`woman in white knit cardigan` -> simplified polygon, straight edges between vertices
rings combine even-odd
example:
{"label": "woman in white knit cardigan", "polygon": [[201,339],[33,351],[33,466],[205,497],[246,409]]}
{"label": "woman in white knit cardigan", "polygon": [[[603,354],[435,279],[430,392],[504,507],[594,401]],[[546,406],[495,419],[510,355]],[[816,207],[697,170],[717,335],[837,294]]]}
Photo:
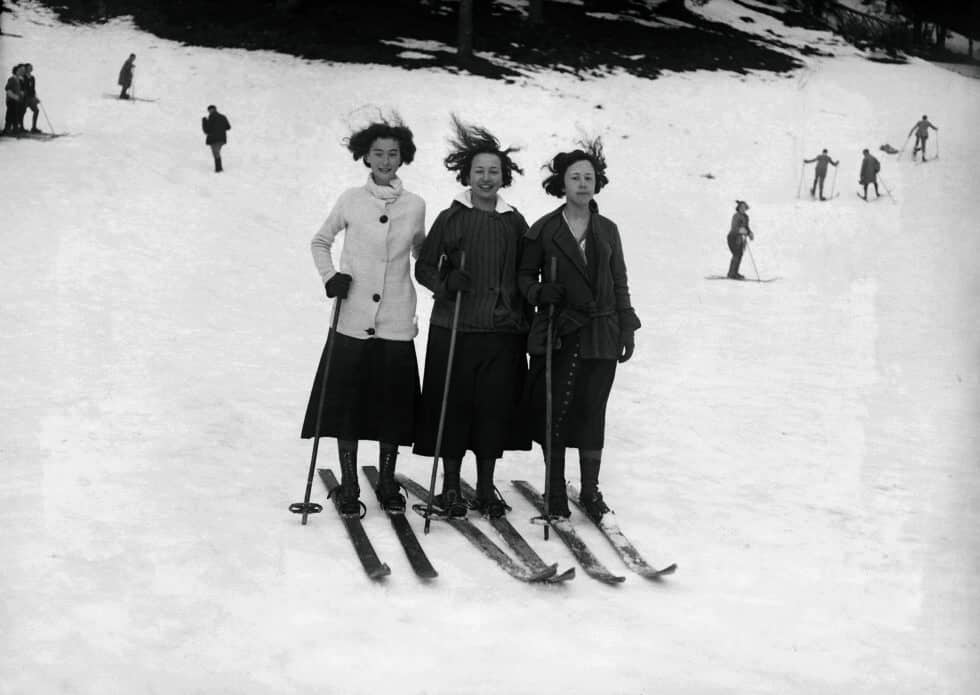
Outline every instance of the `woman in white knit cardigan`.
{"label": "woman in white knit cardigan", "polygon": [[[352,134],[345,143],[355,160],[361,160],[371,170],[365,185],[347,190],[341,195],[311,243],[313,258],[329,297],[342,299],[319,434],[337,438],[341,472],[341,512],[364,516],[357,476],[357,448],[359,439],[380,442],[378,500],[384,509],[403,512],[406,502],[394,477],[398,446],[413,444],[415,409],[420,393],[417,359],[413,339],[417,334],[416,293],[410,275],[410,256],[417,257],[425,236],[425,203],[420,197],[404,189],[396,173],[401,165],[411,163],[416,149],[411,131],[398,120],[376,122]],[[321,357],[307,409],[301,437],[310,439],[314,434],[325,360]],[[335,268],[330,251],[339,232],[345,232],[339,268]]]}

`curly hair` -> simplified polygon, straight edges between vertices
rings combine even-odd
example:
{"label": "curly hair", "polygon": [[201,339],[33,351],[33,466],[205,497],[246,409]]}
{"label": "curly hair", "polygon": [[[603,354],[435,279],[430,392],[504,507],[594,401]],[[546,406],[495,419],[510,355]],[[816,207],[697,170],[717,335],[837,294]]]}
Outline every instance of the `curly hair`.
{"label": "curly hair", "polygon": [[[412,131],[395,115],[390,119],[382,118],[353,133],[342,142],[351,153],[354,160],[364,159],[369,152],[373,143],[380,138],[389,138],[398,141],[402,164],[409,164],[413,161],[416,150]],[[366,160],[365,166],[370,167]]]}
{"label": "curly hair", "polygon": [[546,166],[550,174],[542,183],[545,192],[556,197],[561,197],[565,196],[564,175],[569,167],[579,161],[589,161],[594,168],[596,177],[595,192],[597,193],[610,182],[605,173],[607,167],[603,151],[601,137],[596,137],[593,141],[579,141],[580,148],[569,152],[562,152],[556,155]]}
{"label": "curly hair", "polygon": [[503,149],[496,137],[484,128],[463,123],[454,113],[451,118],[455,135],[450,140],[451,151],[444,161],[447,170],[456,172],[456,180],[463,185],[468,187],[470,171],[474,158],[479,154],[489,154],[496,155],[500,161],[502,173],[502,187],[509,187],[513,180],[513,173],[523,174],[523,170],[509,156],[520,149],[511,147]]}

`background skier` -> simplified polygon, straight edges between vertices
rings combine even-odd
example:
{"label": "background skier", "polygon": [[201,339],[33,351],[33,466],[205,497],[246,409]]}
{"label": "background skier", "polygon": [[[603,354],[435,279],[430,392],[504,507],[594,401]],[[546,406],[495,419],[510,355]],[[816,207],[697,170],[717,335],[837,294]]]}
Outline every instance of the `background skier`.
{"label": "background skier", "polygon": [[206,143],[211,149],[214,161],[215,172],[223,172],[221,149],[227,142],[227,131],[231,129],[228,119],[218,111],[214,105],[207,106],[208,116],[202,118],[202,129],[206,136]]}
{"label": "background skier", "polygon": [[23,67],[20,63],[12,68],[10,76],[5,85],[6,108],[3,134],[8,135],[17,134],[23,130],[22,121],[23,89],[21,78]]}
{"label": "background skier", "polygon": [[863,194],[859,194],[863,199],[867,201],[867,188],[869,184],[873,184],[875,189],[876,197],[880,197],[877,180],[877,175],[880,170],[880,162],[870,153],[868,149],[863,149],[863,158],[860,171],[859,183],[863,186]]}
{"label": "background skier", "polygon": [[[425,203],[420,197],[404,189],[397,173],[401,165],[412,163],[416,150],[411,130],[395,117],[392,121],[381,119],[352,134],[347,141],[348,150],[371,170],[365,185],[344,191],[310,244],[314,260],[328,296],[344,299],[341,306],[319,433],[337,438],[341,472],[341,513],[358,515],[360,508],[357,463],[358,440],[379,441],[379,483],[376,494],[382,507],[390,511],[404,511],[405,501],[394,478],[398,446],[413,443],[416,402],[420,392],[417,360],[413,338],[417,335],[416,294],[410,275],[410,256],[417,256],[424,238]],[[325,346],[310,396],[302,432],[304,438],[314,437],[326,352]],[[343,230],[345,237],[339,271],[334,267],[331,251],[335,237]]]}
{"label": "background skier", "polygon": [[736,200],[736,211],[733,215],[727,239],[727,243],[732,255],[727,277],[731,279],[743,280],[744,276],[739,273],[739,268],[745,248],[749,239],[754,240],[754,234],[749,227],[749,217],[747,213],[749,206],[746,201]]}
{"label": "background skier", "polygon": [[126,60],[122,66],[117,81],[121,89],[119,99],[130,99],[128,91],[132,84],[133,80],[135,67],[134,64],[136,55],[133,52]]}
{"label": "background skier", "polygon": [[927,115],[923,115],[921,120],[916,123],[909,132],[910,137],[914,131],[916,137],[912,157],[914,161],[915,155],[921,148],[922,154],[922,161],[927,161],[926,156],[926,143],[928,139],[929,128],[939,131],[938,128],[929,121]]}
{"label": "background skier", "polygon": [[803,159],[804,164],[816,162],[814,182],[811,188],[811,197],[815,196],[819,185],[819,200],[826,200],[823,191],[824,183],[826,176],[828,163],[836,167],[838,166],[839,162],[833,160],[828,154],[827,149],[823,149],[822,153],[811,159]]}

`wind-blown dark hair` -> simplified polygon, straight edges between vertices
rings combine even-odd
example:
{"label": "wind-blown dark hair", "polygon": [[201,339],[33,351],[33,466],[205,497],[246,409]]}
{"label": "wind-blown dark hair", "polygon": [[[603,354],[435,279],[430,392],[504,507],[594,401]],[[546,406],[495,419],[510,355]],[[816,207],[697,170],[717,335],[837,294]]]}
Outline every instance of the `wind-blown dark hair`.
{"label": "wind-blown dark hair", "polygon": [[496,137],[483,127],[463,123],[455,114],[450,117],[455,134],[450,139],[451,153],[443,160],[447,170],[456,172],[456,178],[463,186],[468,186],[471,166],[476,154],[492,154],[497,156],[501,162],[502,178],[502,188],[511,185],[514,171],[523,175],[523,170],[510,158],[512,153],[519,151],[519,148],[509,147],[503,150]]}
{"label": "wind-blown dark hair", "polygon": [[[416,149],[413,139],[413,132],[396,116],[391,119],[383,118],[353,133],[343,143],[352,154],[354,160],[364,159],[369,152],[374,141],[380,138],[390,138],[398,141],[402,164],[409,164],[413,161]],[[366,160],[364,165],[370,167]]]}
{"label": "wind-blown dark hair", "polygon": [[596,181],[595,190],[596,194],[610,181],[605,173],[606,167],[601,137],[596,137],[593,141],[579,141],[580,148],[572,151],[559,153],[546,166],[550,174],[542,183],[545,192],[556,197],[561,197],[565,196],[564,176],[568,168],[574,163],[585,160],[591,163],[595,171]]}

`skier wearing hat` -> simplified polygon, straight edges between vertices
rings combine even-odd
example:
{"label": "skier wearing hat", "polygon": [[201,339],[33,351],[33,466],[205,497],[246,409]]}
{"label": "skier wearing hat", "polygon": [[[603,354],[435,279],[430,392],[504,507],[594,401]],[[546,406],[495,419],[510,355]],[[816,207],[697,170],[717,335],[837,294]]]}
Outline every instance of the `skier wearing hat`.
{"label": "skier wearing hat", "polygon": [[729,232],[727,236],[727,242],[732,255],[727,277],[731,279],[743,280],[744,276],[738,272],[744,250],[749,239],[754,240],[754,235],[749,226],[749,217],[747,213],[749,206],[747,202],[740,200],[736,200],[736,211],[733,215]]}
{"label": "skier wearing hat", "polygon": [[938,131],[938,128],[929,121],[927,115],[924,114],[921,120],[917,122],[909,132],[910,137],[914,131],[916,137],[912,157],[914,161],[915,155],[920,149],[922,153],[922,161],[926,161],[926,142],[928,138],[928,133],[930,128]]}

